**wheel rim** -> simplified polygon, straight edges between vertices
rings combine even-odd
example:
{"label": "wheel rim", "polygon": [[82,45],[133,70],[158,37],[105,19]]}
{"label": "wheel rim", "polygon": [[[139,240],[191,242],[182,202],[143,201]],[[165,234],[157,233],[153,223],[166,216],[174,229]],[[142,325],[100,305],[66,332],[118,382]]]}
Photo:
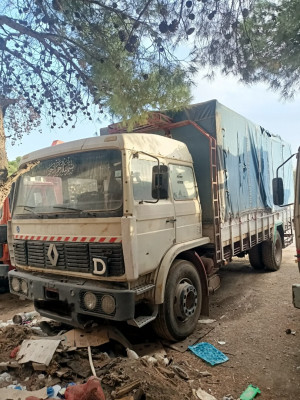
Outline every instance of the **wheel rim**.
{"label": "wheel rim", "polygon": [[196,310],[198,301],[198,296],[197,291],[195,287],[191,281],[185,279],[179,282],[176,288],[174,302],[174,312],[177,319],[184,321],[189,318],[193,316]]}
{"label": "wheel rim", "polygon": [[282,253],[281,252],[281,244],[280,240],[276,240],[275,244],[274,253],[276,264],[280,264],[281,262]]}

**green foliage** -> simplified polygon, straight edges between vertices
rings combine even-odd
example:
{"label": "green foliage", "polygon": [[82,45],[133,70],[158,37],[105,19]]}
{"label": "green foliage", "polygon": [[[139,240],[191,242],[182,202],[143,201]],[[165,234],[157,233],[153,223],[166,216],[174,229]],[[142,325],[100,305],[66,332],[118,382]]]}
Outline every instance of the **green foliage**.
{"label": "green foliage", "polygon": [[181,107],[189,102],[189,91],[199,67],[208,68],[208,75],[213,76],[216,68],[221,67],[224,74],[234,74],[247,83],[264,81],[287,97],[293,95],[299,88],[300,75],[299,66],[299,40],[300,0],[280,0],[273,2],[266,0],[201,0],[155,0],[71,0],[1,0],[0,8],[0,102],[9,99],[10,105],[5,112],[5,123],[12,140],[20,139],[23,133],[37,127],[41,115],[46,116],[52,128],[74,126],[79,118],[100,119],[104,113],[123,119],[143,119],[149,110],[160,110]]}
{"label": "green foliage", "polygon": [[240,55],[245,64],[243,67],[244,71],[242,77],[246,82],[265,81],[275,90],[280,90],[284,97],[292,97],[300,88],[300,4],[299,0],[283,0],[277,3],[262,0],[256,3],[249,18],[245,22],[241,30],[240,43]]}
{"label": "green foliage", "polygon": [[21,158],[20,156],[15,159],[16,160],[10,161],[8,163],[8,175],[11,175],[18,170],[20,164]]}

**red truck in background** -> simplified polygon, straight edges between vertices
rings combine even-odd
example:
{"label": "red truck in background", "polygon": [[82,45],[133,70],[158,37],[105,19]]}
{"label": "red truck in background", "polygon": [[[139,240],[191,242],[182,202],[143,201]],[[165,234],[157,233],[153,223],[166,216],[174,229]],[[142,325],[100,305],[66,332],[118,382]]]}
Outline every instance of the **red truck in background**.
{"label": "red truck in background", "polygon": [[[7,242],[7,223],[11,218],[10,208],[12,199],[13,189],[9,195],[5,200],[2,207],[0,209],[0,292],[8,288],[8,272],[14,268],[11,264],[10,259],[9,248]],[[60,202],[62,201],[62,194],[58,179],[50,177],[46,180],[41,181],[31,180],[25,182],[24,189],[29,200],[29,208],[37,206],[40,203],[47,204],[54,199]]]}
{"label": "red truck in background", "polygon": [[14,268],[11,266],[7,240],[7,221],[11,218],[10,209],[10,204],[11,196],[8,196],[5,200],[3,204],[2,208],[0,208],[0,289],[2,290],[6,288],[8,289],[8,271]]}

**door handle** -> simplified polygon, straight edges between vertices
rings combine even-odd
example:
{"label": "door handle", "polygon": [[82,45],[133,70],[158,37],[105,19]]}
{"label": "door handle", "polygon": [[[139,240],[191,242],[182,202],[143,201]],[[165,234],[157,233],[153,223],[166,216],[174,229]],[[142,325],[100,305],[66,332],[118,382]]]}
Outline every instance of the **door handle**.
{"label": "door handle", "polygon": [[170,219],[166,220],[166,223],[171,223],[172,221],[172,223],[176,222],[176,219]]}

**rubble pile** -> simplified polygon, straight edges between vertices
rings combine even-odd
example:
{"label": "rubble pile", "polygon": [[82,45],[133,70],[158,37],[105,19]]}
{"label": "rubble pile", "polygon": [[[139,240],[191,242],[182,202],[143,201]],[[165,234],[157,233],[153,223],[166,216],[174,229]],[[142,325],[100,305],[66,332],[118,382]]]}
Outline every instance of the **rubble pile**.
{"label": "rubble pile", "polygon": [[162,343],[157,340],[131,343],[115,326],[93,326],[88,330],[72,329],[49,320],[38,318],[23,318],[15,318],[19,326],[10,321],[0,329],[0,396],[1,400],[10,399],[30,400],[51,399],[90,400],[162,400],[192,399],[209,400],[217,400],[214,396],[201,388],[201,381],[213,378],[211,372],[198,370],[193,367],[193,359],[177,361],[173,350],[184,352],[197,340],[193,337],[181,343]]}

